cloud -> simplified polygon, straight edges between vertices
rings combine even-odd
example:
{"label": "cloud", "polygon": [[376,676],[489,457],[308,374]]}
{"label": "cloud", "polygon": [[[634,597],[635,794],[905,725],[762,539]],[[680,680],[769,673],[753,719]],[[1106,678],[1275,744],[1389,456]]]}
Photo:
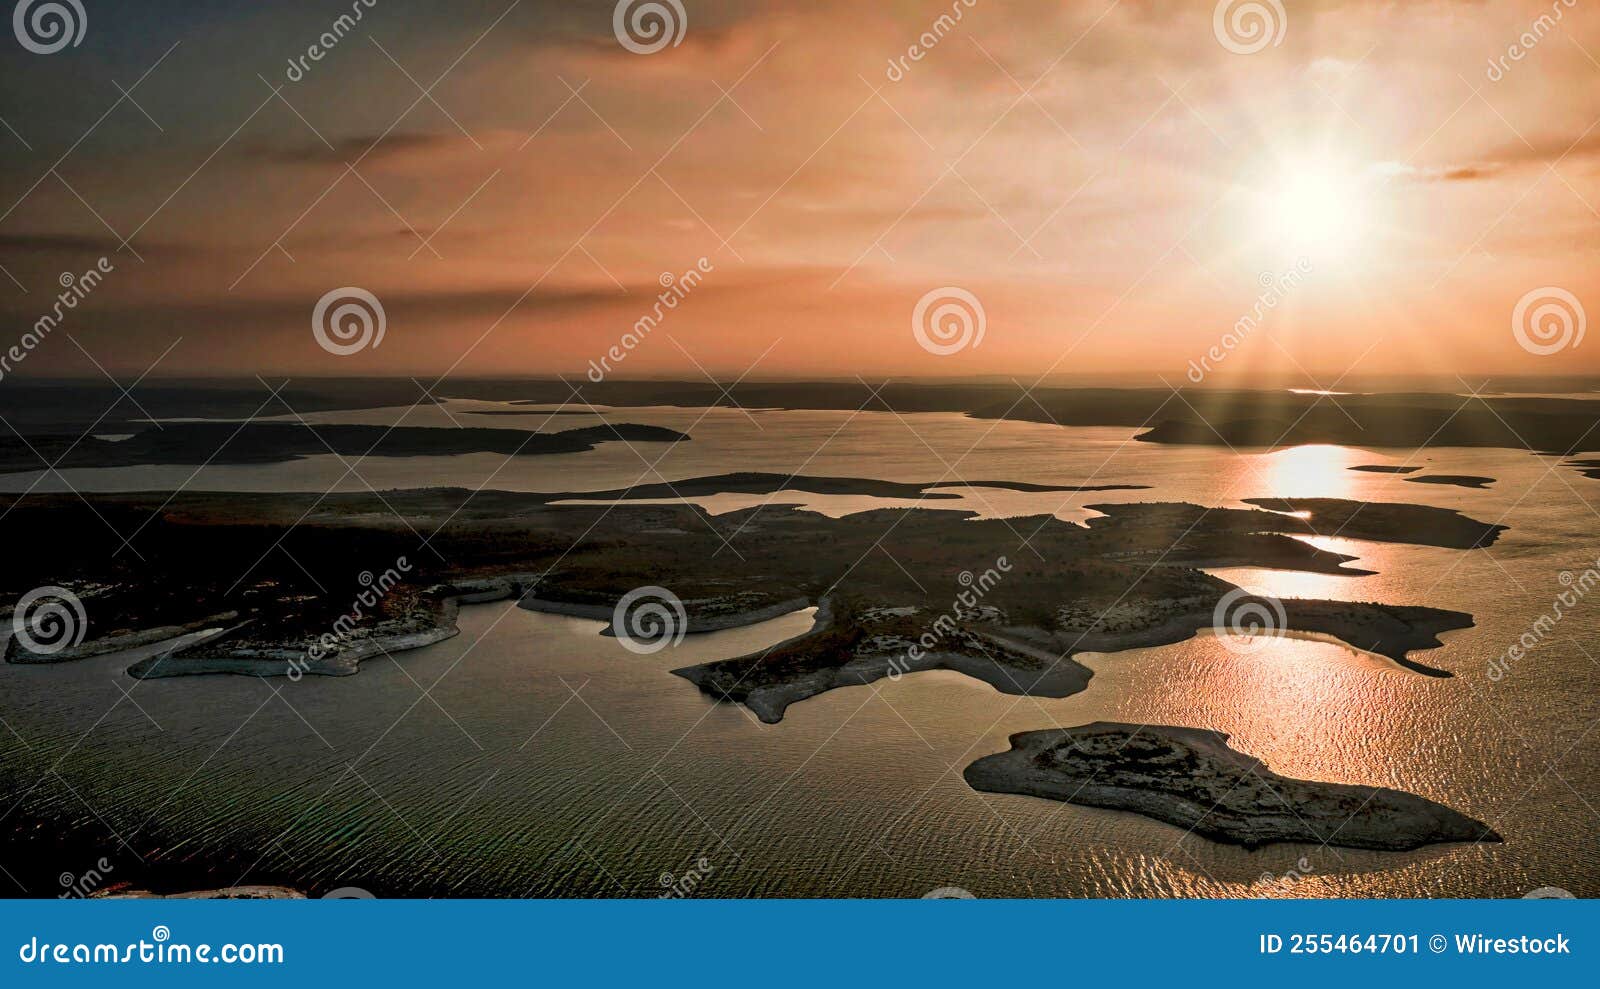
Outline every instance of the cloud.
{"label": "cloud", "polygon": [[1503,165],[1491,163],[1485,164],[1469,164],[1435,167],[1419,167],[1397,162],[1384,162],[1374,166],[1373,171],[1380,176],[1418,182],[1463,182],[1484,180],[1496,177],[1505,170]]}
{"label": "cloud", "polygon": [[1401,178],[1422,182],[1448,182],[1477,181],[1495,178],[1510,171],[1600,157],[1600,133],[1593,132],[1575,140],[1563,137],[1524,141],[1500,147],[1480,161],[1434,166],[1414,166],[1398,162],[1384,162],[1374,166],[1374,171],[1384,177]]}
{"label": "cloud", "polygon": [[245,146],[235,155],[254,162],[327,167],[340,166],[358,161],[380,165],[413,166],[435,163],[464,152],[476,151],[478,146],[462,133],[397,132],[384,135],[363,135],[340,139],[330,146],[321,142],[291,146],[254,144]]}

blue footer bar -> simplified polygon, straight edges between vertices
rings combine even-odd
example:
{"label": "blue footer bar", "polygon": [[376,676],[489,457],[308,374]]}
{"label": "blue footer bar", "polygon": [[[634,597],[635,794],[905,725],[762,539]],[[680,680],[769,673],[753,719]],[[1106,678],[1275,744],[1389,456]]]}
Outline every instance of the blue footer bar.
{"label": "blue footer bar", "polygon": [[1600,900],[1500,901],[834,901],[522,902],[353,900],[229,902],[172,900],[0,902],[5,942],[0,985],[249,983],[402,980],[505,976],[518,983],[755,985],[971,984],[1022,977],[1061,986],[1097,976],[1149,979],[1288,978],[1300,985],[1348,984],[1352,975],[1451,977],[1452,987],[1514,976],[1592,976],[1600,943]]}

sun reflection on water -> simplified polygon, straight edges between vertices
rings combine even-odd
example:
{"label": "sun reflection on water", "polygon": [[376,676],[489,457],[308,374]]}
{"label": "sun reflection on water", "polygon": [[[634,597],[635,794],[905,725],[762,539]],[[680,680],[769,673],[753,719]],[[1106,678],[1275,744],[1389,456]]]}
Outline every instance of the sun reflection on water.
{"label": "sun reflection on water", "polygon": [[1255,481],[1268,485],[1271,490],[1253,496],[1266,497],[1306,497],[1349,498],[1354,490],[1354,480],[1348,469],[1361,462],[1359,452],[1343,446],[1317,444],[1293,447],[1256,456],[1251,465],[1256,473]]}

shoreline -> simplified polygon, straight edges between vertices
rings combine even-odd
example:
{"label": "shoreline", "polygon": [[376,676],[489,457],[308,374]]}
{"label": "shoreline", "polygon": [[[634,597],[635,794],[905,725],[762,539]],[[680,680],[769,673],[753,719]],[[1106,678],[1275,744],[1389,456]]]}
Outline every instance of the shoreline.
{"label": "shoreline", "polygon": [[36,653],[21,646],[15,637],[8,640],[4,653],[4,662],[17,665],[51,665],[88,659],[134,649],[202,631],[237,620],[239,612],[231,611],[180,624],[154,627],[86,641],[80,645],[49,654]]}

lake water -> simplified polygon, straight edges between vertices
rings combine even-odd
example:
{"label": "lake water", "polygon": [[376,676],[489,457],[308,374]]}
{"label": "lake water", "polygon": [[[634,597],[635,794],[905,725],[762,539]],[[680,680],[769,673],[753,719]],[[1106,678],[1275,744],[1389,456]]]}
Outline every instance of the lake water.
{"label": "lake water", "polygon": [[[135,682],[122,674],[137,653],[50,667],[0,666],[1,834],[47,822],[103,840],[106,855],[141,855],[221,885],[269,876],[320,891],[345,885],[419,895],[651,896],[691,874],[707,896],[917,896],[950,885],[984,896],[1520,896],[1541,886],[1600,896],[1600,759],[1597,750],[1600,600],[1579,605],[1541,646],[1497,680],[1488,667],[1600,553],[1600,484],[1530,454],[1504,450],[1367,451],[1313,446],[1274,453],[1134,444],[1134,431],[986,421],[955,415],[627,408],[607,418],[682,428],[695,440],[676,445],[606,443],[591,453],[548,457],[368,458],[338,485],[344,491],[442,485],[530,491],[588,491],[741,470],[931,482],[954,479],[1152,486],[1150,491],[1032,494],[977,489],[921,506],[1016,518],[1044,513],[1079,522],[1091,504],[1157,499],[1236,507],[1244,497],[1318,496],[1435,504],[1512,527],[1491,550],[1468,552],[1317,538],[1378,575],[1347,577],[1230,569],[1218,575],[1264,593],[1439,606],[1473,613],[1477,627],[1444,635],[1445,648],[1413,656],[1456,677],[1428,679],[1331,643],[1285,638],[1241,655],[1210,635],[1162,648],[1078,657],[1096,672],[1088,691],[1062,700],[1008,697],[956,673],[936,672],[834,691],[792,706],[780,725],[762,725],[740,708],[712,703],[669,669],[750,652],[808,628],[809,614],[687,639],[677,649],[639,657],[599,634],[601,623],[529,613],[501,603],[463,610],[459,638],[366,665],[355,678],[278,681],[217,677]],[[1135,815],[972,791],[960,777],[968,762],[1006,748],[1009,733],[1099,720],[1214,728],[1285,776],[1396,787],[1426,796],[1493,825],[1506,842],[1389,853],[1285,844],[1250,853]],[[66,472],[78,490],[328,490],[347,469],[333,456],[268,467],[148,468]],[[472,417],[495,403],[455,402],[406,414],[407,425],[564,429],[599,423],[593,416]],[[1348,466],[1403,463],[1500,479],[1487,491],[1418,484]],[[313,421],[393,423],[405,409],[307,416]],[[882,502],[797,495],[833,515]],[[5,490],[26,490],[37,477],[0,477]]]}

